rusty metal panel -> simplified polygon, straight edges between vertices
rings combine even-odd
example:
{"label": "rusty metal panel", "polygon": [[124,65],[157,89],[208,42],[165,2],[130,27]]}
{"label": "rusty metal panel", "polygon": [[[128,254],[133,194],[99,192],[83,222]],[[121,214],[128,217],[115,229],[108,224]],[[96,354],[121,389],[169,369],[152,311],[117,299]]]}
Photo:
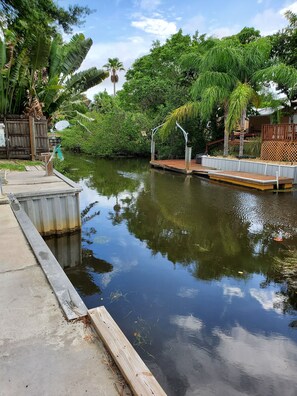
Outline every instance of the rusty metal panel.
{"label": "rusty metal panel", "polygon": [[79,206],[79,193],[61,193],[59,194],[50,194],[26,197],[19,197],[18,199],[23,208],[41,235],[45,235],[62,234],[75,231],[81,229],[81,222]]}

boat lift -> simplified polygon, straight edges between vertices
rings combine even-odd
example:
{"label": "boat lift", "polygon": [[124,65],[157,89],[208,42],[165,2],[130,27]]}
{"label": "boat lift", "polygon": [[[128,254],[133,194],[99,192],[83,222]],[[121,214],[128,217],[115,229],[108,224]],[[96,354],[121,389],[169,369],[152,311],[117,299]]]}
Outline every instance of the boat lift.
{"label": "boat lift", "polygon": [[[190,167],[191,159],[192,147],[188,147],[189,142],[188,133],[182,128],[180,124],[176,121],[176,129],[179,128],[182,132],[184,137],[185,143],[185,166],[188,171]],[[163,123],[152,129],[151,138],[151,161],[155,161],[155,143],[154,138],[159,129],[165,124]]]}

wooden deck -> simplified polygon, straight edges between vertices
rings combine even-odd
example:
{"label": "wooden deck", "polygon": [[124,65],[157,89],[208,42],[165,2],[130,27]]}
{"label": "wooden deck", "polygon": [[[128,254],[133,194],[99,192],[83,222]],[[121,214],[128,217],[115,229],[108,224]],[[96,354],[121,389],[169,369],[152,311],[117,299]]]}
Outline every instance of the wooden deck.
{"label": "wooden deck", "polygon": [[[269,190],[273,190],[277,188],[277,179],[273,176],[263,175],[252,173],[241,172],[231,171],[217,171],[209,173],[209,178],[212,180],[229,183],[246,187],[257,189],[262,191]],[[278,181],[279,189],[288,189],[292,188],[293,180],[289,178],[279,177]]]}
{"label": "wooden deck", "polygon": [[190,168],[187,170],[185,166],[185,161],[183,160],[160,160],[156,161],[150,161],[151,166],[162,169],[187,174],[191,174],[194,172],[198,172],[202,174],[207,174],[208,170],[213,170],[213,168],[202,167],[204,166],[197,164],[196,164],[195,160],[191,160]]}
{"label": "wooden deck", "polygon": [[230,171],[222,171],[212,168],[205,167],[194,162],[196,161],[191,161],[190,167],[187,171],[184,160],[159,160],[150,162],[151,166],[156,168],[183,173],[189,175],[193,174],[194,175],[207,177],[211,180],[233,184],[264,191],[277,189],[277,183],[280,190],[281,189],[290,189],[293,185],[293,179],[285,177],[279,177],[277,182],[276,176],[272,176],[253,173]]}

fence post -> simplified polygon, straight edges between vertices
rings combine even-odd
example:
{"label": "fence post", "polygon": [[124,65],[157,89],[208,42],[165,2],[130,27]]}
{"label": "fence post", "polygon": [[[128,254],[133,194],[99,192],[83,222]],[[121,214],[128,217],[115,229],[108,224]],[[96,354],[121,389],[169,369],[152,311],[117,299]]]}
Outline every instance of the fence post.
{"label": "fence post", "polygon": [[9,133],[8,126],[6,122],[6,118],[4,118],[4,129],[5,133],[6,149],[6,156],[9,161],[10,158],[10,144]]}
{"label": "fence post", "polygon": [[36,157],[36,132],[35,128],[34,117],[30,116],[29,117],[29,123],[30,139],[31,157],[32,161],[34,161]]}

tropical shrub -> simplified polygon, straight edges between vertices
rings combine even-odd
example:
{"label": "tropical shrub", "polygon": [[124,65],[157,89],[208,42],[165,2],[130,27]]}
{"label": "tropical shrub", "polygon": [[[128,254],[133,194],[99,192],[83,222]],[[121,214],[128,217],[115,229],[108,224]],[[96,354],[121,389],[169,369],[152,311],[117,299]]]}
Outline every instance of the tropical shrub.
{"label": "tropical shrub", "polygon": [[142,113],[132,112],[126,112],[120,109],[116,109],[108,114],[102,114],[94,112],[85,114],[89,119],[84,118],[82,121],[79,116],[73,119],[71,128],[64,131],[62,137],[62,144],[64,148],[76,151],[81,151],[85,153],[104,157],[148,155],[150,150],[150,144],[149,133],[151,126],[148,117]]}

